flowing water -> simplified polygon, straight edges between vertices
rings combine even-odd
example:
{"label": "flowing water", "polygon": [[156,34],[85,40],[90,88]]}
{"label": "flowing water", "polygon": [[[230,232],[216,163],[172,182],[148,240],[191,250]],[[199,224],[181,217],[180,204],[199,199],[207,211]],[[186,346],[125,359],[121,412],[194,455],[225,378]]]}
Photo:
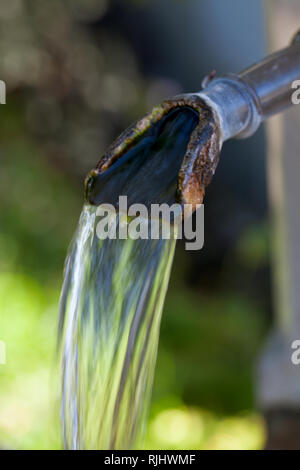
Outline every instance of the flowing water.
{"label": "flowing water", "polygon": [[[62,420],[65,447],[71,449],[130,449],[142,446],[151,393],[158,344],[161,315],[176,243],[175,228],[173,236],[168,240],[99,239],[96,233],[97,219],[95,206],[85,205],[66,262],[60,309],[60,341],[62,353]],[[144,187],[148,185],[148,193],[153,188],[168,201],[176,185],[177,168],[181,162],[173,169],[171,179],[165,166],[161,165],[162,173],[154,166],[155,156],[161,159],[174,149],[184,151],[191,132],[196,122],[194,115],[187,112],[173,117],[171,122],[160,133],[161,145],[151,143],[152,170],[155,176],[155,184],[150,184],[142,170],[147,167],[148,157],[140,168],[134,167],[134,174],[143,174]],[[113,183],[118,187],[121,177],[117,173],[106,191],[111,191]],[[127,195],[134,191],[138,185],[133,177],[133,183],[126,190]],[[128,182],[128,169],[126,165],[126,178],[121,179],[123,186]],[[155,195],[154,200],[161,202],[161,197]]]}
{"label": "flowing water", "polygon": [[175,245],[175,237],[171,240],[98,240],[95,231],[96,212],[94,207],[85,205],[80,220],[78,230],[66,262],[65,278],[61,302],[61,309],[66,312],[64,336],[63,367],[63,388],[62,409],[65,447],[75,449],[128,449],[141,445],[149,403],[158,343],[161,314],[168,283]]}

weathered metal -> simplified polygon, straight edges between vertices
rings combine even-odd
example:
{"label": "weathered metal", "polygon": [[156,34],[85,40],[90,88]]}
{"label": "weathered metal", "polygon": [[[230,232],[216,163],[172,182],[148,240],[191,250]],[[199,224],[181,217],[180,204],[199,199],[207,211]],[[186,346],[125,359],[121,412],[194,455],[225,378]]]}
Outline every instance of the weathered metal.
{"label": "weathered metal", "polygon": [[178,96],[170,100],[166,100],[159,105],[153,108],[151,112],[146,115],[131,126],[120,135],[110,147],[94,169],[88,174],[85,183],[85,198],[88,203],[95,204],[95,198],[93,193],[93,189],[98,176],[107,170],[127,152],[131,148],[137,143],[151,126],[157,123],[175,109],[188,107],[196,111],[199,117],[199,121],[196,127],[192,133],[186,150],[178,176],[176,200],[182,204],[201,204],[205,193],[205,187],[209,184],[217,166],[221,144],[220,130],[213,112],[209,106],[196,94],[187,94]]}
{"label": "weathered metal", "polygon": [[299,78],[300,41],[298,33],[290,46],[268,57],[237,75],[233,74],[207,80],[206,87],[201,93],[185,94],[166,101],[156,107],[149,113],[126,130],[111,146],[95,168],[88,175],[85,184],[85,195],[86,201],[94,205],[98,203],[97,195],[101,186],[101,181],[97,179],[137,143],[150,128],[158,123],[172,111],[182,108],[190,108],[197,112],[199,119],[198,124],[192,132],[178,174],[176,200],[182,204],[201,204],[205,193],[205,189],[214,174],[219,158],[219,152],[223,141],[233,137],[247,137],[255,133],[262,120],[292,105],[292,81]]}

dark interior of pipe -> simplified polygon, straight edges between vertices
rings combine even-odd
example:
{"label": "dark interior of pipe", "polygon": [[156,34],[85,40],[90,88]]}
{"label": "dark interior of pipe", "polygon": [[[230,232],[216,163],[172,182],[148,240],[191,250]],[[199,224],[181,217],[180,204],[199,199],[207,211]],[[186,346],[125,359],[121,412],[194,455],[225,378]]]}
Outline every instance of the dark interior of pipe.
{"label": "dark interior of pipe", "polygon": [[173,110],[157,123],[151,126],[134,145],[109,168],[103,173],[98,174],[89,188],[87,196],[89,203],[96,205],[107,203],[112,204],[117,208],[120,195],[128,197],[127,204],[142,203],[148,207],[154,203],[160,204],[165,203],[171,204],[176,202],[176,194],[178,174],[190,137],[199,120],[198,114],[192,109],[188,107],[181,107]]}

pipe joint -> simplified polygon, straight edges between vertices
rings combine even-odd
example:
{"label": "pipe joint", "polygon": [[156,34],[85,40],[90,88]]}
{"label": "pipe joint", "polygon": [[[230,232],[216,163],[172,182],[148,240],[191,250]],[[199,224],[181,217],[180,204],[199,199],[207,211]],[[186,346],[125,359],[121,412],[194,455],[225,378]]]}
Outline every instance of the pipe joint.
{"label": "pipe joint", "polygon": [[225,141],[233,137],[242,138],[248,137],[255,133],[259,126],[262,120],[259,100],[254,90],[249,83],[237,75],[232,74],[228,74],[209,82],[207,88],[198,94],[214,111],[218,121],[222,135],[222,140]]}

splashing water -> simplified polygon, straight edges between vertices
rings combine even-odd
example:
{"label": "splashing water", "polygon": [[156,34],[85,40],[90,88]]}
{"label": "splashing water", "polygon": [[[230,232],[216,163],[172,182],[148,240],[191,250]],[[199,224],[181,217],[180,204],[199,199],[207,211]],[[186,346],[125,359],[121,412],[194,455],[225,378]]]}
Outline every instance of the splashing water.
{"label": "splashing water", "polygon": [[[60,313],[60,342],[62,350],[62,410],[63,432],[65,447],[75,449],[130,449],[142,445],[150,399],[156,358],[162,309],[167,288],[176,242],[175,226],[170,239],[125,239],[99,239],[96,234],[97,220],[95,206],[85,205],[66,261],[64,282],[61,296]],[[163,200],[168,201],[175,190],[177,173],[180,163],[171,159],[172,179],[168,173],[165,162],[160,168],[155,162],[175,151],[183,156],[190,134],[197,122],[194,112],[175,113],[153,143],[147,136],[151,150],[147,159],[142,154],[139,168],[133,159],[133,175],[138,174],[152,191],[151,200]],[[102,181],[106,193],[112,191],[113,185],[130,181],[126,194],[134,193],[141,186],[129,172],[126,157],[125,171],[117,169],[112,181]],[[142,172],[149,174],[149,157],[152,162],[155,184],[151,186]]]}

